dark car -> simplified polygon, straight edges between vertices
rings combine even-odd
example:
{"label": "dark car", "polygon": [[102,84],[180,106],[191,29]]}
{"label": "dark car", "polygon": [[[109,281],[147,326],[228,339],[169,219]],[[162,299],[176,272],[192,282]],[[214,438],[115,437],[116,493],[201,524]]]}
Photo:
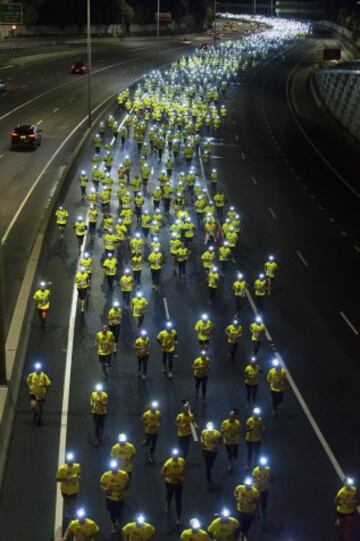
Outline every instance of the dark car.
{"label": "dark car", "polygon": [[18,125],[12,133],[11,138],[11,149],[20,148],[31,148],[35,150],[41,143],[41,130],[35,125]]}
{"label": "dark car", "polygon": [[200,49],[203,50],[211,49],[209,48],[211,47],[209,43],[203,43],[200,45]]}
{"label": "dark car", "polygon": [[70,73],[73,74],[85,74],[87,71],[87,67],[86,63],[82,62],[77,62],[73,64],[72,64],[70,68]]}

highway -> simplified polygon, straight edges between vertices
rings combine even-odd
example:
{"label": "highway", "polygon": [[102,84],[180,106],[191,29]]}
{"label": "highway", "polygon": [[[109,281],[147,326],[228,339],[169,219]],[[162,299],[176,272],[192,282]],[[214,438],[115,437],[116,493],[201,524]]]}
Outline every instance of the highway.
{"label": "highway", "polygon": [[[41,50],[40,54],[24,54],[7,63],[8,67],[1,71],[1,76],[7,85],[7,93],[0,97],[0,162],[2,174],[1,187],[3,194],[0,210],[0,221],[5,263],[4,272],[9,278],[5,294],[5,302],[9,309],[5,314],[5,325],[8,329],[14,305],[44,206],[51,194],[55,181],[65,169],[72,148],[87,128],[85,119],[88,110],[87,77],[69,74],[69,67],[72,62],[85,57],[83,42],[81,47],[75,41],[73,54],[66,44],[48,53]],[[139,38],[131,40],[104,40],[94,44],[92,88],[92,107],[98,115],[100,104],[107,105],[107,99],[112,96],[121,88],[133,82],[154,66],[155,50],[152,40]],[[40,148],[35,152],[10,151],[10,136],[13,129],[18,123],[37,123],[43,131],[43,140]],[[160,43],[160,62],[165,65],[175,59],[186,46],[180,44],[180,37],[162,39]]]}
{"label": "highway", "polygon": [[[92,142],[85,146],[64,203],[71,216],[64,246],[59,250],[56,227],[48,229],[40,274],[52,280],[53,298],[47,331],[42,331],[34,314],[24,376],[30,371],[35,359],[42,358],[52,382],[42,429],[31,425],[26,386],[20,394],[0,509],[2,532],[9,541],[46,541],[53,538],[56,506],[55,476],[58,459],[64,379],[67,387],[66,360],[72,358],[67,425],[67,449],[73,449],[82,467],[80,501],[101,527],[100,539],[109,539],[109,521],[98,484],[101,473],[106,470],[110,450],[119,432],[125,431],[137,449],[131,488],[126,498],[124,517],[128,520],[141,510],[158,529],[157,539],[178,539],[178,530],[164,512],[165,496],[159,470],[176,441],[175,418],[185,397],[189,399],[199,427],[212,419],[218,426],[231,407],[239,407],[242,425],[248,414],[242,380],[244,366],[252,351],[248,328],[255,314],[249,302],[240,313],[244,333],[235,367],[228,362],[224,331],[235,311],[230,287],[237,269],[243,270],[250,286],[270,252],[276,254],[280,267],[272,296],[265,301],[264,319],[273,340],[259,351],[262,370],[259,404],[263,407],[265,427],[263,450],[270,459],[273,472],[267,520],[256,520],[249,540],[335,540],[333,499],[340,484],[339,472],[358,477],[359,429],[357,394],[360,383],[358,364],[360,320],[357,280],[359,269],[359,201],[355,193],[360,189],[356,166],[356,145],[338,130],[334,136],[333,122],[325,110],[318,108],[311,91],[308,73],[317,61],[322,38],[313,36],[280,56],[276,55],[241,75],[225,97],[229,115],[214,140],[210,165],[204,167],[208,179],[209,167],[217,166],[222,189],[241,214],[241,238],[234,262],[227,268],[215,305],[209,307],[205,276],[198,257],[204,249],[203,233],[197,232],[185,285],[179,283],[169,256],[163,269],[159,294],[152,293],[148,267],[143,273],[143,290],[151,304],[144,323],[152,339],[149,374],[146,384],[138,382],[132,344],[137,332],[131,317],[125,309],[119,348],[106,387],[111,399],[103,444],[94,449],[89,402],[90,391],[101,376],[92,342],[113,299],[121,297],[118,287],[112,297],[108,290],[99,261],[104,249],[99,235],[90,249],[96,263],[89,308],[83,319],[71,311],[73,281],[78,253],[72,229],[73,217],[83,210],[77,178],[80,170],[91,168]],[[192,441],[185,482],[183,523],[197,515],[205,526],[225,504],[234,512],[233,489],[244,478],[245,444],[241,442],[239,462],[234,474],[226,473],[226,453],[221,449],[215,465],[215,491],[206,491],[205,471],[198,443]],[[200,314],[207,310],[215,324],[216,332],[209,351],[212,361],[207,406],[195,401],[191,365],[198,349],[193,327]],[[270,417],[271,405],[265,374],[275,350],[282,357],[300,393],[296,396],[289,388],[278,419]],[[139,419],[147,402],[158,398],[163,416],[155,465],[147,464],[145,451],[140,446],[143,431]],[[161,373],[159,349],[154,337],[170,317],[180,335],[173,382]],[[122,151],[116,143],[114,148],[115,164],[128,152],[135,163],[138,154],[132,142]],[[110,88],[114,93],[120,82],[115,77],[118,67],[107,76],[108,88],[98,88],[100,102]],[[202,165],[198,159],[194,160],[198,178],[204,183]],[[151,159],[155,179],[161,165],[153,155]],[[174,168],[174,179],[185,166],[181,159]],[[162,241],[167,248],[168,235],[164,232]],[[68,339],[74,324],[74,341]],[[48,98],[54,108],[56,95]]]}

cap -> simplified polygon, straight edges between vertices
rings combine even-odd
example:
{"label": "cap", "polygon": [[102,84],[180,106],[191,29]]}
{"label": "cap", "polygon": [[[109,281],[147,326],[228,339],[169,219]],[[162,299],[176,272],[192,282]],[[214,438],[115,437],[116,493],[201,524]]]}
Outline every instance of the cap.
{"label": "cap", "polygon": [[214,423],[212,422],[208,422],[206,425],[206,429],[209,431],[213,431],[214,429]]}
{"label": "cap", "polygon": [[252,478],[248,476],[248,477],[245,478],[244,483],[247,486],[252,486],[253,482]]}
{"label": "cap", "polygon": [[118,437],[118,441],[123,443],[127,441],[127,437],[125,433],[120,433]]}
{"label": "cap", "polygon": [[199,530],[201,525],[199,520],[196,518],[191,518],[189,522],[190,525],[193,530]]}

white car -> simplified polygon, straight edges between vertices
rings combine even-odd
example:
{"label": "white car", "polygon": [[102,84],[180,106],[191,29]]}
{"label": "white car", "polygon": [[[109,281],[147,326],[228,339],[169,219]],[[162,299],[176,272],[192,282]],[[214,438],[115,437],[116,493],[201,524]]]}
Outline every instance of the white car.
{"label": "white car", "polygon": [[192,44],[192,40],[189,40],[191,39],[185,37],[185,39],[184,37],[181,41],[182,44],[186,45],[190,45]]}

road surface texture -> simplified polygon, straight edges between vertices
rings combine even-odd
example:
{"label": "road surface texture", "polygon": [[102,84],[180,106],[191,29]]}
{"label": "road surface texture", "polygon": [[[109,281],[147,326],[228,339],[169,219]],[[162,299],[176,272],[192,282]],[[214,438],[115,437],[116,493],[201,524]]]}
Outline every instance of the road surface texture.
{"label": "road surface texture", "polygon": [[[244,334],[234,367],[228,360],[224,329],[235,313],[231,287],[237,268],[243,271],[251,285],[269,253],[275,253],[281,266],[271,298],[265,301],[265,321],[274,342],[263,346],[258,357],[263,368],[259,398],[266,428],[262,449],[270,459],[273,473],[267,520],[256,520],[250,540],[336,540],[333,499],[341,481],[294,393],[289,388],[278,419],[271,418],[270,398],[265,377],[274,348],[280,353],[327,442],[345,473],[358,475],[359,425],[357,398],[360,378],[357,368],[359,339],[341,314],[359,331],[358,292],[355,286],[359,268],[357,240],[358,201],[307,142],[290,112],[286,94],[288,75],[306,54],[309,62],[317,41],[314,37],[286,52],[284,58],[276,56],[241,76],[228,93],[225,102],[230,112],[214,141],[210,165],[218,167],[221,185],[230,201],[239,210],[242,220],[241,240],[234,262],[226,270],[215,304],[209,307],[205,276],[198,257],[204,249],[204,235],[198,231],[184,286],[179,283],[169,256],[161,275],[161,286],[157,296],[152,290],[148,267],[142,273],[143,290],[151,304],[144,323],[153,341],[147,383],[139,382],[132,345],[136,332],[133,320],[124,308],[119,350],[106,385],[110,402],[104,440],[99,448],[93,447],[93,429],[89,406],[89,394],[101,377],[93,342],[113,299],[121,297],[118,286],[111,296],[98,261],[104,251],[100,236],[90,248],[96,262],[88,313],[76,317],[66,448],[73,450],[82,466],[80,501],[101,527],[100,540],[110,539],[110,526],[98,480],[107,468],[110,450],[119,432],[125,431],[137,450],[131,487],[126,497],[124,519],[130,519],[141,510],[158,529],[157,539],[178,539],[174,516],[164,514],[164,487],[158,470],[176,442],[175,419],[183,399],[188,397],[200,429],[210,420],[219,425],[232,407],[239,407],[242,424],[248,415],[242,373],[251,352],[249,326],[255,315],[249,302],[240,313]],[[34,360],[42,358],[53,385],[48,394],[43,428],[31,426],[26,387],[20,394],[0,509],[1,532],[8,541],[46,541],[53,539],[56,496],[55,475],[57,466],[61,408],[71,299],[78,252],[71,225],[76,215],[83,210],[77,178],[80,169],[91,169],[92,144],[87,145],[74,173],[72,185],[64,200],[71,216],[64,245],[59,249],[56,228],[49,229],[39,275],[52,280],[53,300],[47,329],[42,332],[34,315],[24,376],[31,370]],[[225,451],[221,449],[214,468],[215,491],[208,493],[199,443],[191,442],[185,482],[183,523],[196,515],[206,526],[225,504],[235,512],[232,490],[245,476],[245,444],[241,443],[237,470],[227,474]],[[293,90],[301,121],[310,136],[321,141],[331,162],[352,183],[359,183],[355,170],[343,170],[339,147],[353,152],[344,135],[334,141],[331,130],[323,127],[330,121],[326,113],[315,107],[304,65],[299,65]],[[200,314],[207,311],[215,323],[215,335],[210,347],[211,364],[207,407],[195,400],[190,366],[199,349],[193,327]],[[154,465],[147,464],[145,451],[141,448],[142,428],[139,419],[146,404],[158,398],[163,418]],[[161,373],[160,352],[154,338],[169,315],[179,335],[173,382]],[[115,143],[115,164],[128,152],[136,161],[137,151],[129,141],[124,152]],[[199,180],[203,176],[198,158],[194,162]],[[155,177],[159,169],[158,159],[151,157]],[[175,165],[174,176],[185,167],[181,160]],[[115,89],[119,82],[113,72],[110,77]],[[303,85],[301,94],[296,92],[299,83]]]}

